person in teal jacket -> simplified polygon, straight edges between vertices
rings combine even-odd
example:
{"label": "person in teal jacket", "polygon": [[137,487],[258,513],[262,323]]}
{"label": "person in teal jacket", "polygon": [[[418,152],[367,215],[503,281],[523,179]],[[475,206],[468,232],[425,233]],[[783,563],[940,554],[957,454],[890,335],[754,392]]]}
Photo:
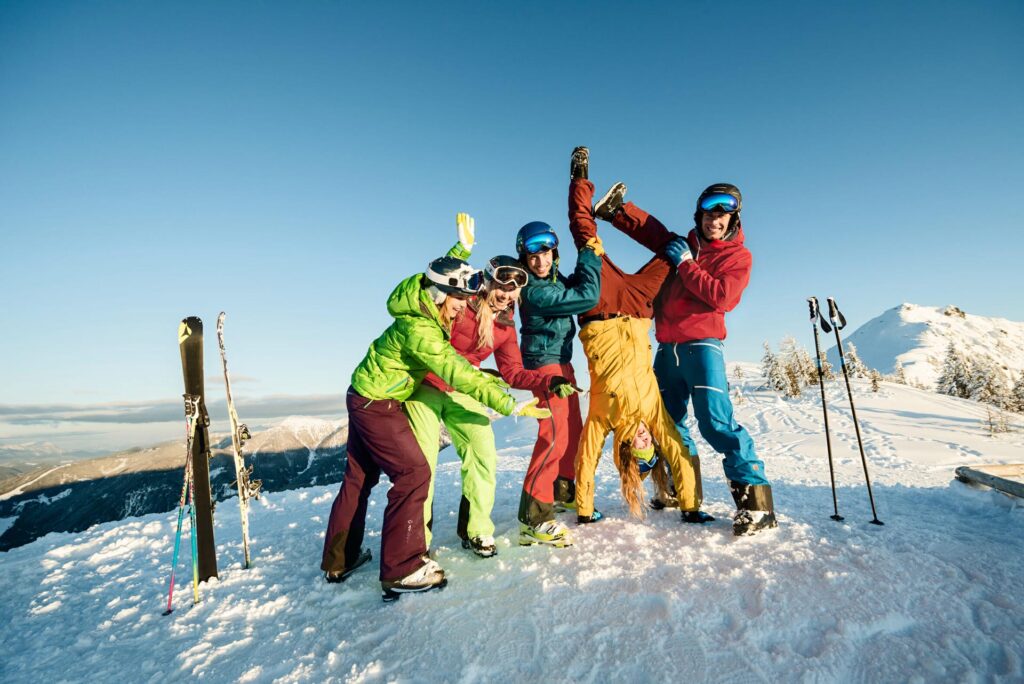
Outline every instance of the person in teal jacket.
{"label": "person in teal jacket", "polygon": [[530,279],[523,290],[520,311],[523,364],[525,368],[565,379],[550,389],[533,391],[540,407],[549,408],[552,414],[550,419],[540,421],[538,435],[525,478],[519,506],[520,544],[527,545],[542,543],[560,547],[572,544],[567,527],[555,519],[555,502],[568,508],[575,507],[575,460],[582,430],[582,419],[578,397],[574,390],[576,380],[571,361],[573,339],[576,327],[572,317],[586,312],[595,307],[599,301],[602,247],[597,237],[579,250],[575,271],[567,278],[558,272],[558,238],[551,226],[542,222],[531,222],[520,228],[516,244],[519,260],[527,266]]}
{"label": "person in teal jacket", "polygon": [[349,422],[346,469],[341,488],[333,504],[325,538],[321,567],[328,582],[340,582],[369,559],[369,551],[362,549],[367,505],[371,491],[383,471],[392,482],[384,515],[380,551],[380,577],[385,601],[397,599],[402,593],[426,591],[446,585],[444,570],[427,555],[423,514],[432,473],[412,431],[403,405],[430,371],[450,385],[499,413],[543,417],[549,413],[528,404],[518,411],[503,382],[476,369],[448,343],[452,323],[466,305],[466,300],[480,289],[483,275],[460,258],[468,253],[461,241],[472,235],[472,218],[462,213],[458,217],[460,241],[447,255],[431,262],[426,272],[402,280],[386,302],[394,322],[374,341],[353,374],[346,398]]}

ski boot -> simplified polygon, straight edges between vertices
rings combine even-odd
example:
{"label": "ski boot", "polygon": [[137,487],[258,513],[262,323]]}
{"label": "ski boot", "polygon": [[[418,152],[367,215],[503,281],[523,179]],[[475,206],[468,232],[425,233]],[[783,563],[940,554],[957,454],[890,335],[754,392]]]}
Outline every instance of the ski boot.
{"label": "ski boot", "polygon": [[574,149],[572,154],[570,166],[570,180],[573,181],[580,179],[588,179],[589,155],[588,147],[580,146]]}
{"label": "ski boot", "polygon": [[555,512],[563,512],[571,510],[575,511],[577,508],[575,500],[576,492],[575,481],[558,476],[555,481],[553,498],[554,502]]}
{"label": "ski boot", "polygon": [[550,520],[534,526],[520,523],[519,545],[524,546],[530,546],[536,544],[542,544],[562,548],[572,545],[572,539],[566,526],[562,523],[554,520]]}
{"label": "ski boot", "polygon": [[429,591],[433,589],[443,589],[447,584],[444,571],[438,563],[424,556],[424,564],[418,569],[403,578],[396,580],[385,580],[381,582],[382,588],[382,601],[391,602],[398,600],[403,593],[419,593]]}
{"label": "ski boot", "polygon": [[354,563],[350,566],[340,571],[329,571],[325,572],[325,580],[329,583],[338,583],[343,582],[360,567],[372,558],[371,553],[368,549],[361,549],[359,555]]}
{"label": "ski boot", "polygon": [[745,536],[754,534],[762,530],[779,527],[774,512],[771,485],[751,485],[729,481],[730,489],[738,509],[733,521],[733,531],[736,536]]}
{"label": "ski boot", "polygon": [[595,523],[601,521],[605,516],[599,511],[595,509],[591,515],[587,516],[577,515],[577,524],[584,524]]}
{"label": "ski boot", "polygon": [[471,550],[478,556],[485,558],[494,556],[498,553],[493,536],[489,535],[482,535],[462,540],[462,547]]}
{"label": "ski boot", "polygon": [[593,209],[593,215],[606,221],[611,222],[615,215],[621,208],[624,201],[624,197],[627,191],[627,186],[623,183],[619,182],[614,184],[596,204]]}
{"label": "ski boot", "polygon": [[683,511],[681,516],[684,523],[699,524],[709,523],[715,520],[714,517],[701,510],[696,510],[694,511]]}

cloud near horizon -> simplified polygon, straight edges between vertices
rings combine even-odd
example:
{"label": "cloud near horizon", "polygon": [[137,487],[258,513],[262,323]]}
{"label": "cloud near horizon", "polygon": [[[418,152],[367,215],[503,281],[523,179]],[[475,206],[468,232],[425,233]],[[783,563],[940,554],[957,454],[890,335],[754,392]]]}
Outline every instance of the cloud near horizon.
{"label": "cloud near horizon", "polygon": [[[154,402],[124,402],[93,404],[0,404],[0,425],[5,424],[24,426],[69,423],[141,424],[180,421],[185,413],[181,400],[162,400]],[[242,421],[293,415],[321,416],[326,415],[341,416],[345,414],[345,400],[342,394],[304,396],[278,395],[236,401],[236,408]],[[226,403],[222,400],[207,405],[212,418],[219,419],[227,417]]]}

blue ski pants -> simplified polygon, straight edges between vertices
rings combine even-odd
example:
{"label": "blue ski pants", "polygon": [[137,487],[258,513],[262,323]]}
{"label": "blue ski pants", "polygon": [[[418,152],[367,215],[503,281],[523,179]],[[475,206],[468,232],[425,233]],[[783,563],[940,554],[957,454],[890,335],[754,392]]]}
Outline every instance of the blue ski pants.
{"label": "blue ski pants", "polygon": [[763,462],[757,458],[753,441],[748,432],[736,422],[729,394],[723,346],[719,339],[706,338],[682,343],[661,343],[655,356],[654,369],[664,403],[691,455],[697,456],[697,449],[686,424],[688,405],[692,399],[694,415],[701,435],[722,456],[726,476],[730,481],[752,485],[767,485]]}

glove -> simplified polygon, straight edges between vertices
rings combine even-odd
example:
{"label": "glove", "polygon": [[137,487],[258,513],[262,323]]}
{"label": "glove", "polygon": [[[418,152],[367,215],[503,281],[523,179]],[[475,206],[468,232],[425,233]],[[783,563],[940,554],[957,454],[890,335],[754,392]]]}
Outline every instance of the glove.
{"label": "glove", "polygon": [[472,216],[466,213],[458,213],[456,218],[458,238],[460,242],[467,251],[471,251],[475,242],[475,222]]}
{"label": "glove", "polygon": [[666,245],[664,249],[665,256],[677,267],[686,260],[692,258],[688,245],[684,237],[677,237]]}
{"label": "glove", "polygon": [[577,391],[571,382],[566,378],[562,376],[551,376],[549,383],[549,390],[561,398],[566,398]]}
{"label": "glove", "polygon": [[537,405],[539,400],[535,397],[516,408],[512,415],[541,419],[546,419],[551,417],[551,413],[550,409],[544,408],[538,408]]}

